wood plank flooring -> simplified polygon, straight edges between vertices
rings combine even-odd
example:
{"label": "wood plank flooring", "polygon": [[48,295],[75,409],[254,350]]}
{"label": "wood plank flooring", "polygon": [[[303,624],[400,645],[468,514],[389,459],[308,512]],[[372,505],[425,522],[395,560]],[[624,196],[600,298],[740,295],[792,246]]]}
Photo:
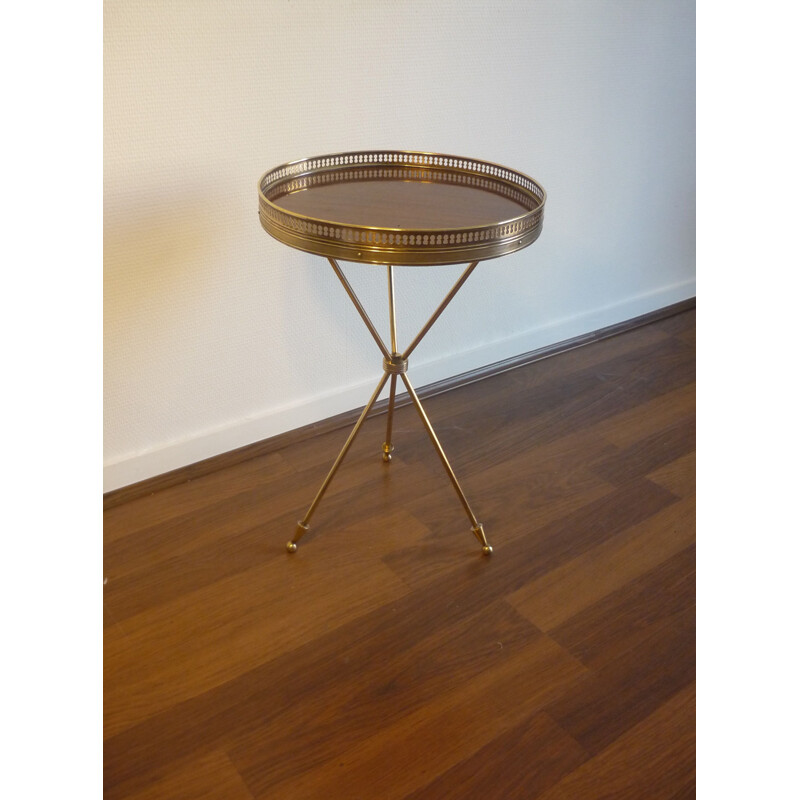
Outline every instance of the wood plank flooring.
{"label": "wood plank flooring", "polygon": [[348,433],[336,430],[105,511],[105,798],[276,800],[419,798],[684,798],[694,795],[695,499],[694,310],[431,398],[424,405],[495,553],[486,559],[412,406],[395,413],[393,462],[381,462],[385,415],[367,420],[293,556],[283,549]]}

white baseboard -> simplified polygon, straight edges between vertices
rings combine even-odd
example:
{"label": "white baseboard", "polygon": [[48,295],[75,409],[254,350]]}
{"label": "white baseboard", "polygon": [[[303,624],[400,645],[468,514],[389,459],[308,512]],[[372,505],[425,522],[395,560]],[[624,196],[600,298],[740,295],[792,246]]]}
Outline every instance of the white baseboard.
{"label": "white baseboard", "polygon": [[[361,406],[374,389],[376,377],[351,385],[286,406],[269,409],[257,417],[237,420],[226,426],[177,441],[165,443],[142,452],[126,456],[104,465],[104,492],[108,492],[318,421]],[[607,327],[694,297],[696,292],[695,280],[691,280],[582,314],[561,319],[529,330],[520,335],[489,343],[473,349],[426,362],[414,362],[414,384],[417,389],[431,383]]]}

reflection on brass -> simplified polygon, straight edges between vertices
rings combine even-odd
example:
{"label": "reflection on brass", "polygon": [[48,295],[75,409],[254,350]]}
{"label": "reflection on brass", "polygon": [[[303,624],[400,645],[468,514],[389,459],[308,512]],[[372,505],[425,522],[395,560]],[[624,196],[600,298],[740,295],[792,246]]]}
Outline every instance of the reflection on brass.
{"label": "reflection on brass", "polygon": [[408,371],[408,360],[399,355],[394,355],[389,358],[384,357],[383,362],[383,370],[393,375],[402,374]]}
{"label": "reflection on brass", "polygon": [[[532,244],[541,233],[546,195],[544,189],[529,176],[492,162],[434,153],[382,150],[341,153],[304,159],[280,166],[264,174],[258,184],[260,222],[266,231],[284,244],[319,255],[373,264],[418,265],[453,264],[498,257]],[[377,182],[416,183],[449,188],[447,192],[459,191],[469,199],[475,199],[476,213],[459,222],[456,204],[443,222],[429,222],[423,214],[418,226],[410,227],[386,221],[380,224],[356,224],[352,220],[368,219],[369,204],[320,216],[293,209],[294,204],[304,208],[302,200],[316,189],[320,192],[338,186],[352,186],[365,190]],[[490,213],[480,215],[480,198],[503,197],[511,210],[508,216],[499,218]]]}
{"label": "reflection on brass", "polygon": [[478,525],[474,526],[472,530],[482,547],[482,551],[484,555],[492,555],[493,549],[488,543],[483,528],[482,524],[479,523]]}
{"label": "reflection on brass", "polygon": [[[299,160],[270,170],[259,179],[259,218],[264,229],[281,243],[327,258],[342,285],[383,356],[383,375],[286,549],[294,553],[320,501],[387,382],[390,378],[386,439],[382,447],[383,462],[390,463],[394,449],[392,434],[397,380],[400,376],[471,524],[472,531],[486,556],[492,552],[483,528],[471,508],[408,376],[408,359],[480,262],[516,251],[533,243],[541,233],[546,195],[544,189],[529,176],[491,162],[442,154],[407,151],[382,150],[350,152]],[[428,266],[469,262],[467,268],[404,352],[398,348],[393,269],[395,265]],[[390,337],[387,346],[335,259],[387,266]]]}
{"label": "reflection on brass", "polygon": [[286,547],[288,552],[292,553],[297,551],[297,543],[303,535],[305,533],[309,530],[309,526],[300,521],[298,521],[295,534],[292,540],[288,541]]}

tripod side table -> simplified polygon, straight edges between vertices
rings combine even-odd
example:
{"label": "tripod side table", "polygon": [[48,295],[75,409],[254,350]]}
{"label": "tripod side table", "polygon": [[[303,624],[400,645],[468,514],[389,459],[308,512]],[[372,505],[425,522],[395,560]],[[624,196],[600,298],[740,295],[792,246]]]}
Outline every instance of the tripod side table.
{"label": "tripod side table", "polygon": [[[480,262],[516,251],[533,243],[541,232],[546,195],[544,189],[530,177],[494,163],[449,155],[407,151],[383,150],[333,154],[291,162],[264,173],[259,182],[259,218],[264,229],[282,243],[326,258],[383,355],[383,374],[312,503],[287,544],[288,552],[295,552],[300,538],[308,531],[311,518],[386,383],[390,381],[386,439],[382,447],[383,461],[390,464],[393,450],[392,427],[397,379],[401,378],[457,494],[485,555],[492,553],[483,528],[471,508],[407,374],[409,357]],[[434,266],[468,262],[464,272],[411,343],[401,352],[397,344],[393,266]],[[390,343],[387,347],[345,276],[336,259],[386,266],[388,281]]]}

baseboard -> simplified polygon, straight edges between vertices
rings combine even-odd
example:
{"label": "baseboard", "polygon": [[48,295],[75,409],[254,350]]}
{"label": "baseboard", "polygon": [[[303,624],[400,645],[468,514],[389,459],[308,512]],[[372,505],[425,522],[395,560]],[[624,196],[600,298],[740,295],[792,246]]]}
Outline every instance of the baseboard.
{"label": "baseboard", "polygon": [[[282,409],[272,409],[261,418],[249,420],[108,464],[104,468],[104,507],[108,508],[167,487],[282,448],[294,443],[353,423],[359,414],[361,406],[374,387],[371,380]],[[420,397],[429,397],[623,332],[684,311],[694,307],[694,280],[586,314],[561,320],[523,334],[442,359],[414,365],[415,384]],[[387,400],[376,403],[374,414],[385,411]],[[398,395],[398,403],[408,402],[407,395]],[[454,376],[436,380],[443,374]]]}

